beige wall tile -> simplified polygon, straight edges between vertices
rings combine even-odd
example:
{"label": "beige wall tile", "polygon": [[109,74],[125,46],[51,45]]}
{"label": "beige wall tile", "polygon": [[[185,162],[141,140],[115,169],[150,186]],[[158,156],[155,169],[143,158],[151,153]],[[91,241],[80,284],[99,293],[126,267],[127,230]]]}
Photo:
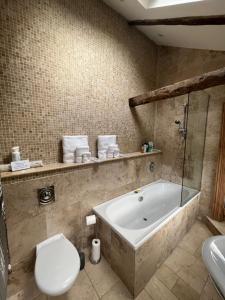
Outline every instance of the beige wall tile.
{"label": "beige wall tile", "polygon": [[[157,76],[157,83],[158,87],[163,86],[177,82],[224,66],[225,60],[225,56],[224,52],[210,51],[189,49],[169,47],[159,47],[158,55]],[[225,102],[224,92],[225,90],[224,86],[207,89],[206,91],[210,96],[209,108],[207,124],[205,151],[203,167],[202,186],[202,193],[200,201],[200,215],[208,215],[210,212],[210,201],[212,200],[215,180],[215,172],[218,148],[222,110],[222,103]],[[178,158],[180,139],[178,135],[173,135],[175,128],[173,123],[175,118],[178,116],[184,100],[185,99],[179,97],[164,101],[158,102],[156,110],[155,122],[155,140],[163,150],[162,165],[162,177],[176,182],[180,176],[180,167],[177,162]],[[161,113],[168,116],[163,123],[161,117]],[[171,115],[171,107],[174,111]],[[195,170],[192,167],[191,173]],[[187,65],[192,66],[187,69]],[[182,119],[182,114],[179,115]]]}
{"label": "beige wall tile", "polygon": [[111,266],[112,268],[129,289],[129,290],[133,295],[134,293],[134,289],[135,271],[135,267],[134,269],[135,263],[135,252],[128,243],[112,231],[111,236]]}
{"label": "beige wall tile", "polygon": [[27,218],[22,221],[16,225],[8,226],[8,231],[9,247],[11,259],[11,264],[13,265],[18,263],[29,257],[33,257],[35,253],[35,248],[37,244],[47,238],[47,231],[45,215],[41,214],[37,216],[32,218]]}
{"label": "beige wall tile", "polygon": [[13,272],[10,274],[8,283],[7,292],[7,299],[10,300],[24,300],[33,299],[39,296],[40,292],[37,287],[35,283],[33,272],[33,270],[31,271],[26,270],[22,269],[16,270],[13,267]]}
{"label": "beige wall tile", "polygon": [[111,264],[111,233],[112,229],[111,228],[107,223],[103,221],[99,218],[97,218],[96,231],[96,235],[101,241],[101,252],[109,264],[110,262]]}
{"label": "beige wall tile", "polygon": [[46,217],[47,233],[47,237],[50,237],[54,235],[59,233],[63,233],[66,237],[74,242],[77,247],[81,247],[82,230],[81,223],[81,211],[80,202],[75,203],[69,206],[65,206],[64,208],[59,208],[58,209],[57,204],[46,207]]}

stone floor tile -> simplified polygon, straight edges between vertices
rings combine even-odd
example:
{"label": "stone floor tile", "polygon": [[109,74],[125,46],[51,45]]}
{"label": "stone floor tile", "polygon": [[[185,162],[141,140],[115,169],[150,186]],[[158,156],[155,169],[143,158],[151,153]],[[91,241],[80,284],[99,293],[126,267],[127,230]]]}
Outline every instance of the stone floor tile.
{"label": "stone floor tile", "polygon": [[78,277],[75,282],[74,286],[65,294],[61,296],[55,297],[48,297],[48,300],[91,300],[95,300],[99,299],[96,292],[93,287],[85,271],[84,270],[80,272]]}
{"label": "stone floor tile", "polygon": [[198,259],[202,261],[202,245],[194,252],[194,256]]}
{"label": "stone floor tile", "polygon": [[129,300],[133,299],[133,297],[125,286],[121,281],[120,281],[116,283],[106,294],[101,297],[102,300]]}
{"label": "stone floor tile", "polygon": [[176,296],[159,280],[158,280],[156,276],[153,276],[146,286],[145,289],[149,295],[150,295],[153,300],[177,300]]}
{"label": "stone floor tile", "polygon": [[118,276],[114,273],[110,266],[104,258],[102,256],[102,258],[99,264],[95,265],[91,264],[89,260],[88,262],[87,260],[85,268],[86,272],[94,287],[100,297],[102,296],[112,288],[115,284],[117,282],[120,280]]}
{"label": "stone floor tile", "polygon": [[137,300],[153,300],[148,293],[144,290],[134,299]]}
{"label": "stone floor tile", "polygon": [[178,276],[168,267],[164,264],[156,271],[155,275],[167,288],[172,289],[172,288],[175,284],[178,278]]}
{"label": "stone floor tile", "polygon": [[175,285],[172,289],[173,294],[178,298],[176,299],[183,300],[199,300],[199,294],[186,283],[181,279],[178,279]]}
{"label": "stone floor tile", "polygon": [[208,277],[207,282],[205,285],[205,286],[201,294],[200,300],[223,300],[223,299],[219,294],[214,286],[210,277]]}
{"label": "stone floor tile", "polygon": [[211,236],[211,233],[206,226],[202,223],[198,221],[192,226],[192,227],[188,233],[187,233],[179,244],[179,247],[192,254],[194,254],[202,245],[202,244],[207,238]]}
{"label": "stone floor tile", "polygon": [[187,284],[191,286],[194,290],[200,294],[206,282],[208,276],[208,272],[202,262],[196,261],[197,262],[193,265],[189,266],[185,266],[177,273],[180,278],[184,280]]}
{"label": "stone floor tile", "polygon": [[177,247],[167,259],[165,262],[166,265],[172,270],[176,273],[178,273],[183,267],[188,266],[194,265],[196,262],[197,261],[195,257],[183,249],[178,247]]}

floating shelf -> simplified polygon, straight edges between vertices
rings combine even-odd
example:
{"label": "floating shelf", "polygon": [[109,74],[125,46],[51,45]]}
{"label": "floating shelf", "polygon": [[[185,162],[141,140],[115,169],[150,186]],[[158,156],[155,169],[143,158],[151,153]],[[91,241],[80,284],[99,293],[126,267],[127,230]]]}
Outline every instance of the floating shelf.
{"label": "floating shelf", "polygon": [[42,167],[32,168],[26,170],[11,172],[2,172],[1,174],[1,178],[3,182],[8,179],[12,179],[34,175],[45,173],[49,173],[57,171],[63,171],[68,170],[85,167],[89,166],[102,164],[119,161],[126,160],[134,158],[138,158],[155,155],[163,153],[162,152],[162,151],[154,149],[152,152],[146,153],[137,152],[125,154],[121,154],[121,156],[117,158],[108,159],[104,160],[100,160],[96,159],[97,160],[86,163],[57,163],[47,164]]}

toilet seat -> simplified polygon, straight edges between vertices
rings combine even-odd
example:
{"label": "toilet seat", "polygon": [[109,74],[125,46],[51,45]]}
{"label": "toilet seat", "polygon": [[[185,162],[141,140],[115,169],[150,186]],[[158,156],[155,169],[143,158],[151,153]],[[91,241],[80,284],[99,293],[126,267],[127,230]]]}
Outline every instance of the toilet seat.
{"label": "toilet seat", "polygon": [[52,237],[37,245],[36,250],[35,277],[36,283],[39,289],[44,293],[50,296],[57,296],[66,293],[72,286],[79,272],[80,268],[80,258],[76,248],[74,246],[63,234],[59,234]]}

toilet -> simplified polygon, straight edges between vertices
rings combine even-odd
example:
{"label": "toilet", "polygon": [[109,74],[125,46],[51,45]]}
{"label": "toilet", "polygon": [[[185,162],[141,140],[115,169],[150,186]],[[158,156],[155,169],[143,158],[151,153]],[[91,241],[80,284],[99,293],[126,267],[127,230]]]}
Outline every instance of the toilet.
{"label": "toilet", "polygon": [[35,277],[36,283],[41,292],[47,295],[52,296],[57,296],[61,295],[65,293],[71,288],[75,281],[78,275],[80,268],[80,258],[77,250],[73,244],[62,234],[58,234],[40,243],[36,247]]}

